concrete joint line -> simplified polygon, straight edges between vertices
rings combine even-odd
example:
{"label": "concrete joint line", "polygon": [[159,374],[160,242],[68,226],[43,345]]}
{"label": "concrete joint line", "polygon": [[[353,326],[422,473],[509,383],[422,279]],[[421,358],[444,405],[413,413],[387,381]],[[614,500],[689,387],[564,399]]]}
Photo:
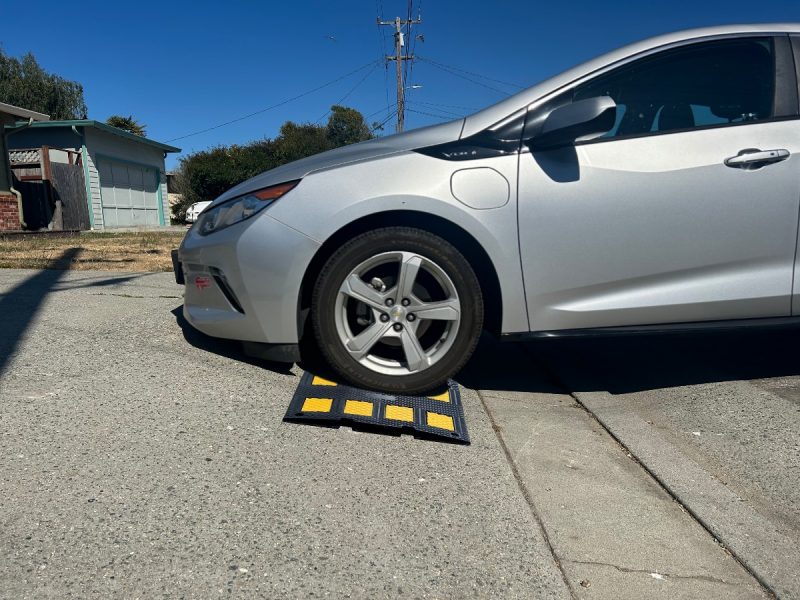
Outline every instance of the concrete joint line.
{"label": "concrete joint line", "polygon": [[533,500],[527,490],[513,459],[510,451],[500,434],[500,430],[489,407],[480,389],[475,390],[488,417],[519,489],[538,527],[568,590],[572,599],[577,600],[578,597],[569,580],[562,566],[562,561],[557,554],[542,520],[535,507]]}
{"label": "concrete joint line", "polygon": [[[776,597],[791,596],[795,582],[783,581],[768,562],[759,560],[759,548],[771,548],[773,552],[786,556],[798,554],[796,565],[800,563],[800,556],[795,543],[774,531],[774,526],[758,513],[743,504],[733,492],[696,463],[676,450],[655,431],[648,430],[647,447],[635,446],[625,433],[626,428],[608,415],[604,415],[601,404],[593,396],[612,397],[608,392],[576,393],[568,392],[603,428],[653,479],[676,502],[732,556],[767,592]],[[729,511],[737,515],[727,520],[738,523],[758,523],[756,536],[744,531],[740,534],[733,529],[712,521],[712,517],[721,515],[723,511]],[[662,470],[670,472],[680,471],[691,473],[678,480],[671,482],[657,472]],[[652,451],[655,446],[663,456],[657,459]],[[789,577],[796,578],[798,574],[790,574]]]}

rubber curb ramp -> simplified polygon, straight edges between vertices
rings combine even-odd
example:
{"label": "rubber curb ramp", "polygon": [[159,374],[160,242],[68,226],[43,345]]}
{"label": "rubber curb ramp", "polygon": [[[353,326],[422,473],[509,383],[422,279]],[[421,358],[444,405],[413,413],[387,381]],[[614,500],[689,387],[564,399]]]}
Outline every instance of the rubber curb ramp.
{"label": "rubber curb ramp", "polygon": [[427,396],[411,396],[386,394],[342,384],[305,372],[301,378],[283,420],[293,422],[306,422],[337,426],[343,423],[363,425],[390,433],[398,434],[404,430],[410,430],[424,437],[465,444],[470,444],[458,384],[450,379],[444,389],[435,394]]}

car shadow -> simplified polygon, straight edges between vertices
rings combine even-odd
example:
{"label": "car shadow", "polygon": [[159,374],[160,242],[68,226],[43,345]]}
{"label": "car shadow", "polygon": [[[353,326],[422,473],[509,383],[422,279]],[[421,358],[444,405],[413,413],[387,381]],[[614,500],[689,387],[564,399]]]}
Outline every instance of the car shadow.
{"label": "car shadow", "polygon": [[608,337],[547,339],[513,343],[501,343],[488,336],[483,336],[474,356],[456,379],[468,387],[478,389],[541,392],[563,392],[563,384],[574,392],[603,390],[616,394],[717,382],[750,380],[800,375],[800,363],[797,359],[797,350],[800,345],[800,329],[796,328],[635,335]]}
{"label": "car shadow", "polygon": [[[501,342],[487,334],[483,335],[473,356],[454,379],[463,386],[472,389],[545,393],[564,393],[565,386],[572,392],[601,390],[619,394],[716,382],[750,380],[800,375],[800,362],[796,357],[800,342],[800,328],[745,329],[747,330],[633,335],[581,338],[555,338],[516,342]],[[210,337],[194,329],[183,317],[181,306],[172,311],[187,343],[202,350],[284,374],[291,374],[292,364],[268,361],[248,356],[237,341]],[[301,369],[329,379],[338,379],[307,335],[301,345],[302,360],[297,364]]]}
{"label": "car shadow", "polygon": [[184,338],[188,343],[196,348],[234,360],[261,367],[274,372],[287,375],[294,375],[291,370],[292,364],[265,360],[248,356],[243,350],[241,342],[234,340],[215,338],[202,333],[190,325],[183,315],[182,306],[178,306],[170,312],[175,316],[177,326],[181,328]]}

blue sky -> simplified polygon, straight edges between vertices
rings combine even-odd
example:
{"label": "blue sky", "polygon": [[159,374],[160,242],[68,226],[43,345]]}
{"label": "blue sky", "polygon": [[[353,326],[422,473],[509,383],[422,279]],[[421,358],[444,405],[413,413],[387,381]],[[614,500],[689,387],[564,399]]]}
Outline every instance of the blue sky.
{"label": "blue sky", "polygon": [[[272,2],[151,0],[69,3],[41,0],[36,7],[38,17],[2,30],[0,42],[7,53],[17,56],[31,50],[45,69],[83,84],[90,118],[103,120],[112,114],[130,114],[146,124],[149,138],[166,141],[252,113],[317,87],[376,59],[393,44],[389,27],[379,29],[374,21],[379,12],[387,19],[408,14],[407,0],[372,0]],[[416,42],[415,54],[440,64],[525,87],[577,63],[624,44],[667,31],[704,25],[744,22],[800,21],[800,5],[797,1],[707,0],[660,3],[621,1],[608,2],[573,0],[560,2],[449,0],[414,0],[412,11],[424,21],[414,32],[424,35],[424,42]],[[395,100],[393,64],[387,71],[378,63],[304,97],[236,123],[172,142],[186,152],[273,136],[285,120],[316,122],[338,100],[363,112],[370,122],[382,120]],[[438,122],[492,104],[519,88],[469,75],[483,87],[427,62],[417,61],[407,83],[423,86],[408,92],[407,129]],[[388,122],[385,133],[394,132],[394,121]],[[176,155],[170,155],[168,169],[176,164]]]}

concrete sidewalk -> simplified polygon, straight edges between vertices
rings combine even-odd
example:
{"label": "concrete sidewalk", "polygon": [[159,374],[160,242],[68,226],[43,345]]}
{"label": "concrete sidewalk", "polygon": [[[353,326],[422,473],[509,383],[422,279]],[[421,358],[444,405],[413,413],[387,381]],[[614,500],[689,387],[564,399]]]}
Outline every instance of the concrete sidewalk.
{"label": "concrete sidewalk", "polygon": [[800,368],[796,358],[800,332],[791,329],[631,338],[567,342],[550,347],[534,344],[532,360],[544,364],[575,392],[575,397],[709,530],[771,590],[781,598],[800,598],[800,551],[796,542],[800,537]]}
{"label": "concrete sidewalk", "polygon": [[768,596],[755,579],[643,470],[639,463],[608,435],[601,425],[540,368],[522,345],[494,345],[486,342],[476,359],[491,365],[486,371],[496,374],[479,393],[511,461],[524,494],[547,535],[554,554],[564,572],[575,598],[763,598]]}

